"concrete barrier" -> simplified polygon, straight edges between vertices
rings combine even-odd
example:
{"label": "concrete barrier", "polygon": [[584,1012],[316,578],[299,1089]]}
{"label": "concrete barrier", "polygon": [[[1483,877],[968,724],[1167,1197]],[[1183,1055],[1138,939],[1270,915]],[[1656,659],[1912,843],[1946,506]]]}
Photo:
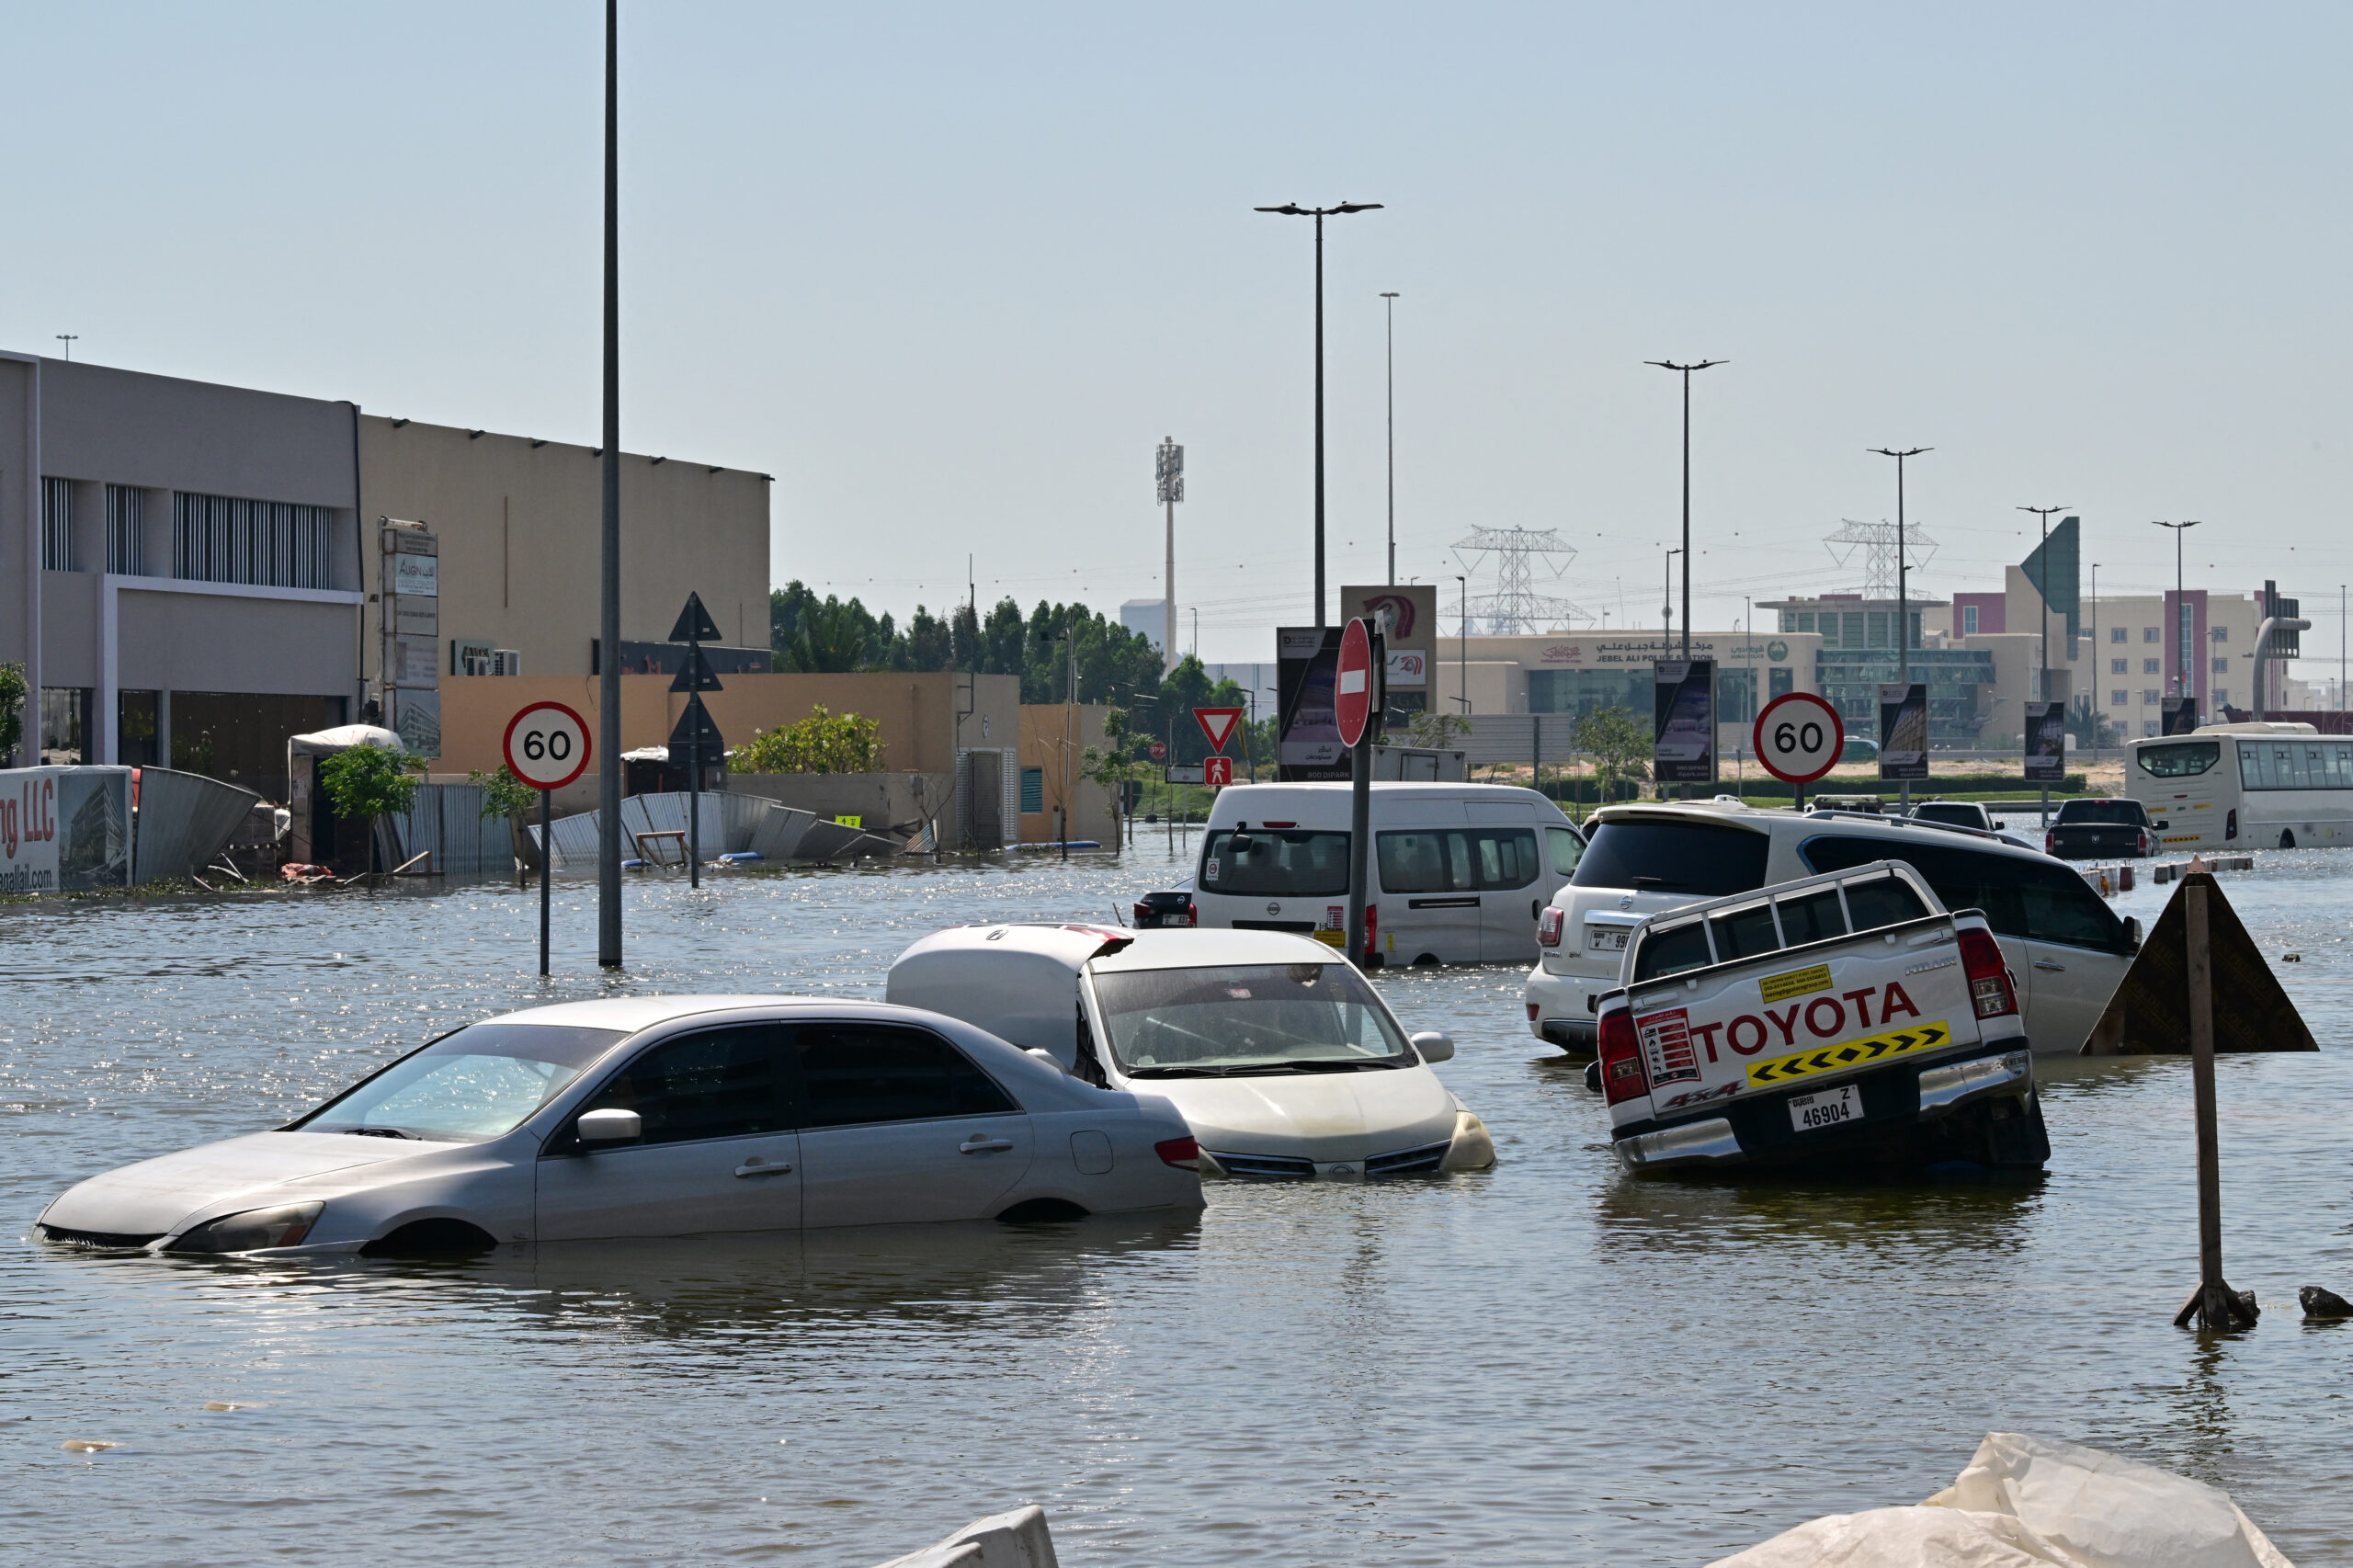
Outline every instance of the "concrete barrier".
{"label": "concrete barrier", "polygon": [[1035,1505],[979,1519],[935,1545],[881,1564],[878,1568],[1059,1568],[1043,1509]]}

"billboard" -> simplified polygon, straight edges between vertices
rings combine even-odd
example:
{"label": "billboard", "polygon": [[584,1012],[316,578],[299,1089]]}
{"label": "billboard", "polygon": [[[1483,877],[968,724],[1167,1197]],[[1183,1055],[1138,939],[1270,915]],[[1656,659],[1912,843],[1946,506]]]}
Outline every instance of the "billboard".
{"label": "billboard", "polygon": [[2196,700],[2194,697],[2171,697],[2163,699],[2161,733],[2170,735],[2193,733],[2199,726],[2199,717]]}
{"label": "billboard", "polygon": [[2024,778],[2030,782],[2055,783],[2063,781],[2065,764],[2065,703],[2057,701],[2025,703]]}
{"label": "billboard", "polygon": [[1388,727],[1400,728],[1431,706],[1440,631],[1436,587],[1432,583],[1386,585],[1346,585],[1341,590],[1341,619],[1367,618],[1382,635],[1386,645],[1385,672],[1387,689],[1383,718]]}
{"label": "billboard", "polygon": [[1880,739],[1879,778],[1883,782],[1920,781],[1928,778],[1927,687],[1925,682],[1879,684]]}
{"label": "billboard", "polygon": [[1713,783],[1716,778],[1716,735],[1713,682],[1715,665],[1713,659],[1654,661],[1654,775],[1658,783]]}
{"label": "billboard", "polygon": [[46,767],[0,771],[0,892],[45,892],[129,886],[131,868],[130,768],[116,767]]}
{"label": "billboard", "polygon": [[1336,670],[1342,628],[1278,628],[1279,778],[1282,782],[1346,779],[1350,777],[1349,756],[1340,738],[1336,711]]}

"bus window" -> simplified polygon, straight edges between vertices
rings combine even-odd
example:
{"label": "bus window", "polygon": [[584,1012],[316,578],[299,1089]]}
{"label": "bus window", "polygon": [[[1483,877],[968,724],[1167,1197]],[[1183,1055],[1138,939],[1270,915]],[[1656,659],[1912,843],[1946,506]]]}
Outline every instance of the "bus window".
{"label": "bus window", "polygon": [[[2221,744],[2215,741],[2193,742],[2141,747],[2137,754],[2139,766],[2143,771],[2159,778],[2186,778],[2206,773],[2220,760]],[[2243,756],[2246,745],[2242,743]]]}

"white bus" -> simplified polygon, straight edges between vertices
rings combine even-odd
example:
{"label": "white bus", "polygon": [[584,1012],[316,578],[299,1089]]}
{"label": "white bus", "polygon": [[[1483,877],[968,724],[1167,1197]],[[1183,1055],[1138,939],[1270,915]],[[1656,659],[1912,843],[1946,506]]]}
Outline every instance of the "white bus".
{"label": "white bus", "polygon": [[2319,846],[2353,843],[2353,737],[2322,735],[2307,723],[2251,722],[2201,727],[2191,734],[2131,740],[2127,744],[2126,794],[2143,802],[2155,826],[2154,836],[2164,850]]}

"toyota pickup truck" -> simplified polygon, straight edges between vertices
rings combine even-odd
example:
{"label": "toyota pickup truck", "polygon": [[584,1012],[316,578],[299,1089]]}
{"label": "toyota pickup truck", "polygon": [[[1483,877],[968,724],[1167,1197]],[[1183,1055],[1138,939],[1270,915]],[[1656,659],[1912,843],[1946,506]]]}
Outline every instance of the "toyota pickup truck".
{"label": "toyota pickup truck", "polygon": [[2039,1172],[2051,1153],[2014,979],[1982,912],[1946,912],[1921,874],[1904,862],[1884,860],[1651,915],[1630,932],[1619,987],[1599,998],[1597,1076],[1611,1114],[1613,1148],[1626,1169],[1643,1174],[1755,1166],[1807,1166],[1845,1173],[1959,1166]]}

